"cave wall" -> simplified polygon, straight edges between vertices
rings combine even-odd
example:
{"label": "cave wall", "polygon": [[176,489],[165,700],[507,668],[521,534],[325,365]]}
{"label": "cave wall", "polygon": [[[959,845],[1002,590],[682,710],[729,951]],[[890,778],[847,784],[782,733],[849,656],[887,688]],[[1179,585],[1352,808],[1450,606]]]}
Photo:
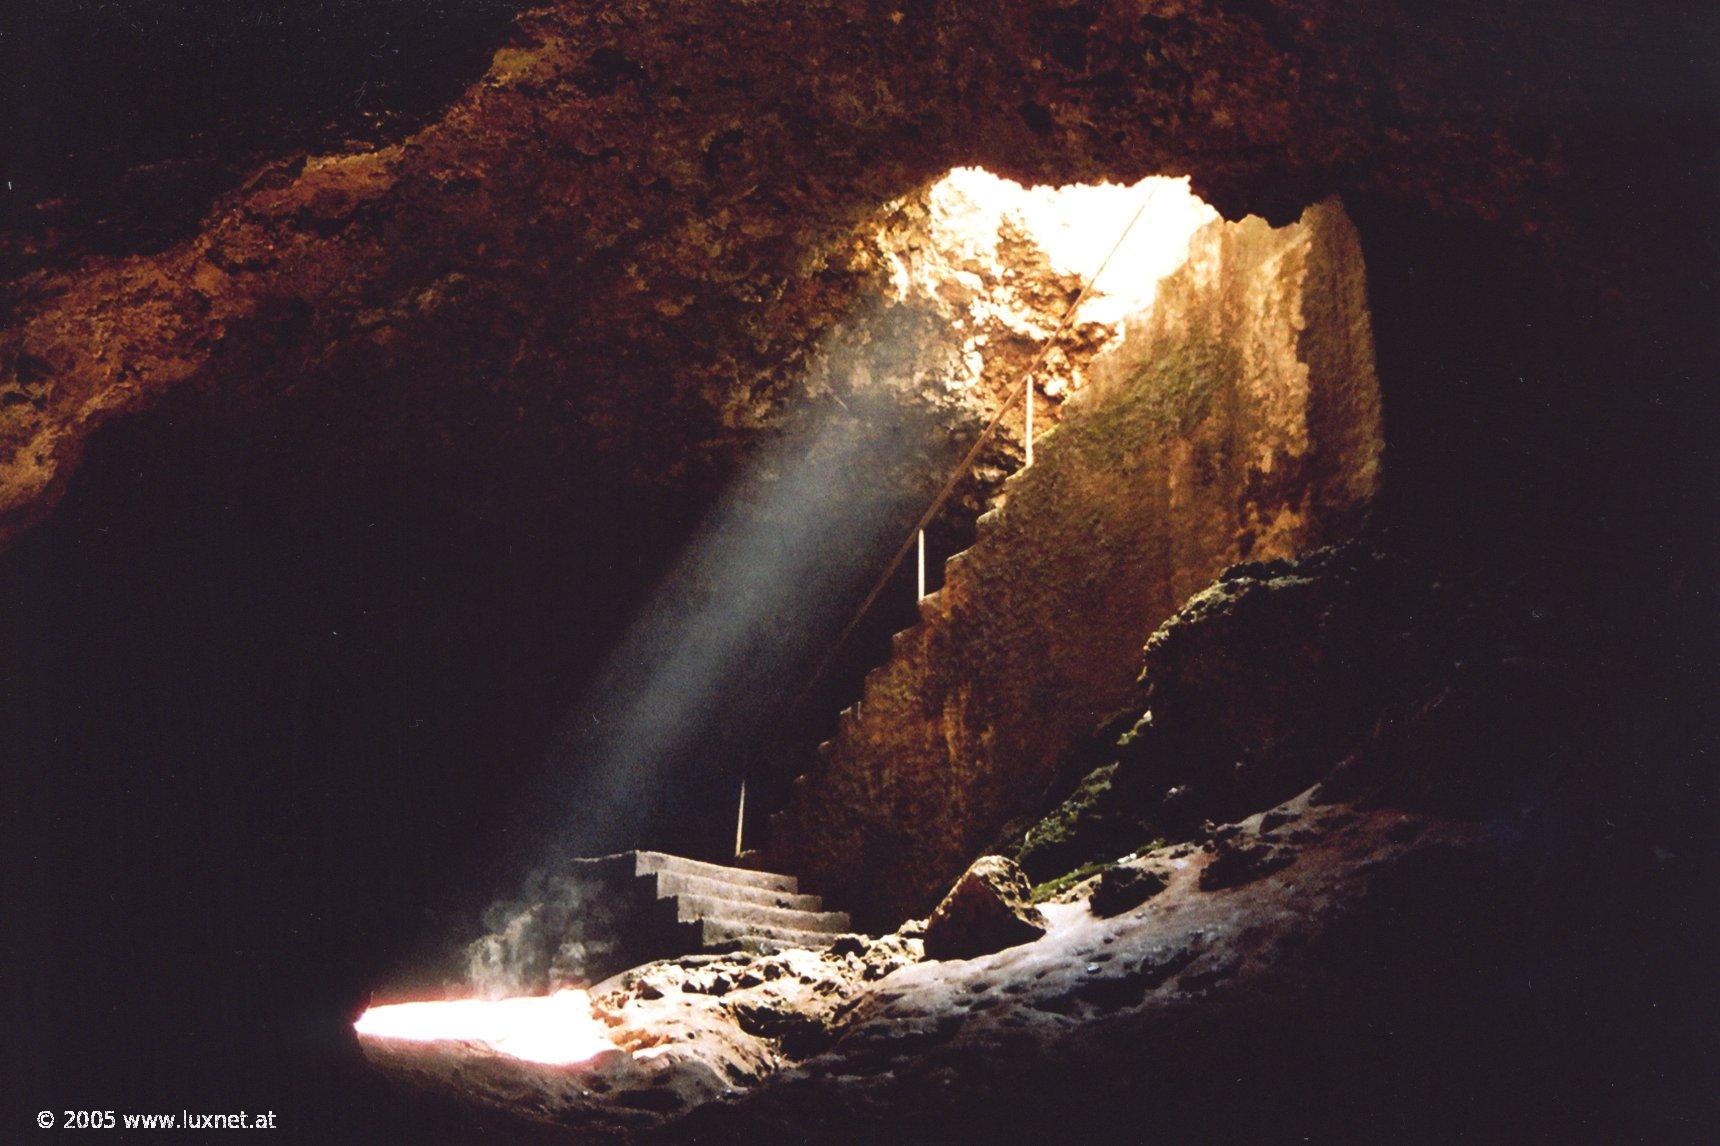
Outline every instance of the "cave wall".
{"label": "cave wall", "polygon": [[1009,819],[1035,807],[1072,748],[1139,696],[1140,648],[1154,628],[1224,567],[1241,559],[1282,557],[1341,535],[1355,524],[1379,480],[1379,413],[1363,267],[1354,230],[1336,203],[1311,207],[1300,222],[1275,230],[1258,218],[1208,225],[1191,240],[1189,263],[1162,282],[1154,307],[1131,320],[1121,344],[1094,360],[1090,385],[1066,404],[1064,421],[1038,443],[1035,464],[1006,481],[1004,506],[981,520],[978,543],[949,561],[943,587],[920,602],[921,624],[897,636],[891,661],[867,677],[865,689],[771,828],[764,863],[793,873],[871,925],[924,912]]}

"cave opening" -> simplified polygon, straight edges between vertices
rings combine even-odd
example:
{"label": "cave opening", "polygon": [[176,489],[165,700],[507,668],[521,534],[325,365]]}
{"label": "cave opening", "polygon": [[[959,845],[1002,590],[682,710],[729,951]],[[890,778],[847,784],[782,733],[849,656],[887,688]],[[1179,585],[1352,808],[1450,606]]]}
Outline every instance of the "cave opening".
{"label": "cave opening", "polygon": [[[568,724],[609,730],[596,739],[576,733],[556,746],[557,774],[581,778],[572,806],[601,808],[604,833],[584,836],[585,852],[646,843],[709,859],[727,858],[728,825],[704,810],[735,798],[742,776],[752,781],[755,832],[780,805],[795,762],[833,731],[836,714],[919,614],[918,585],[930,596],[942,586],[945,560],[972,545],[977,517],[1003,503],[1003,482],[1027,461],[1026,435],[1054,432],[1065,402],[1086,387],[1088,373],[1113,359],[1129,326],[1145,323],[1157,284],[1185,263],[1193,234],[1218,218],[1180,179],[1151,178],[1130,186],[1106,184],[1026,187],[976,168],[960,168],[875,212],[854,237],[872,247],[876,272],[813,350],[780,427],[747,456],[644,606],[592,695],[627,698],[627,713],[581,707]],[[924,545],[906,561],[888,561],[924,511]],[[661,802],[665,786],[690,790],[681,801]],[[787,729],[761,738],[760,724]]]}
{"label": "cave opening", "polygon": [[[899,427],[900,439],[878,459],[899,490],[878,531],[851,531],[834,550],[840,563],[857,557],[839,597],[853,631],[828,629],[812,639],[826,648],[807,662],[813,675],[777,713],[784,725],[741,765],[754,776],[756,835],[765,836],[764,820],[782,804],[793,769],[834,732],[840,711],[858,697],[866,673],[889,658],[893,638],[920,619],[919,596],[937,593],[943,583],[946,561],[973,545],[978,519],[1003,502],[1003,481],[1028,463],[1028,432],[1036,438],[1055,429],[1065,403],[1085,386],[1094,364],[1116,350],[1127,324],[1145,319],[1158,282],[1186,261],[1190,237],[1218,215],[1190,191],[1188,178],[1150,177],[1139,181],[1025,185],[978,167],[958,167],[877,208],[853,236],[870,248],[870,285],[829,332],[808,368],[810,394],[873,409],[877,422]],[[915,516],[930,506],[918,546],[911,543]],[[878,599],[853,612],[869,586]],[[947,478],[955,484],[940,501],[937,486]],[[1011,390],[1026,388],[1011,405]],[[881,568],[885,582],[869,580]]]}

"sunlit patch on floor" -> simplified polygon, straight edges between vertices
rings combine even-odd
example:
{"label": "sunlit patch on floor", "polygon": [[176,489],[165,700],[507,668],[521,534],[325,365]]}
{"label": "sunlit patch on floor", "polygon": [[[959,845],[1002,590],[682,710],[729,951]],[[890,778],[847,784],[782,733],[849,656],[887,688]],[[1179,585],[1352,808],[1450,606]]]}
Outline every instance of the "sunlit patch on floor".
{"label": "sunlit patch on floor", "polygon": [[368,1008],[353,1025],[361,1038],[420,1042],[448,1041],[482,1043],[504,1055],[536,1063],[563,1065],[585,1062],[606,1051],[618,1050],[605,1025],[593,1016],[588,992],[571,988],[549,995],[486,1000],[479,999],[399,1003]]}

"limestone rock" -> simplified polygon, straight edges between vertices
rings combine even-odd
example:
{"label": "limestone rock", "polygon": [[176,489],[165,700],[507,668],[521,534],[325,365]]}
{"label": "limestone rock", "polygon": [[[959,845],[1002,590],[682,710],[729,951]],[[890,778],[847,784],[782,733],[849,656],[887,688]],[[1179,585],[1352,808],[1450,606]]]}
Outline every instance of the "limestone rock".
{"label": "limestone rock", "polygon": [[1214,891],[1242,885],[1261,878],[1290,864],[1295,858],[1295,853],[1290,849],[1257,842],[1253,843],[1224,840],[1217,844],[1215,857],[1200,874],[1199,887],[1205,891]]}
{"label": "limestone rock", "polygon": [[1019,866],[1003,856],[984,856],[974,862],[934,910],[926,926],[925,947],[929,959],[961,959],[987,954],[1039,938],[1047,930],[1044,918],[1031,901],[1031,889]]}
{"label": "limestone rock", "polygon": [[[1383,703],[1388,682],[1444,645],[1441,633],[1459,626],[1441,615],[1407,564],[1359,541],[1315,550],[1296,558],[1234,565],[1162,623],[1147,641],[1143,654],[1141,717],[1113,748],[1115,762],[1098,769],[1023,839],[1022,862],[1034,879],[1040,862],[1061,870],[1109,860],[1146,838],[1184,839],[1205,834],[1217,839],[1237,833],[1232,821],[1283,801],[1312,784],[1352,751]],[[1392,611],[1411,607],[1428,619],[1414,630]]]}
{"label": "limestone rock", "polygon": [[1118,915],[1135,907],[1165,889],[1166,881],[1162,875],[1143,868],[1119,864],[1103,871],[1090,900],[1090,908],[1094,914],[1103,917]]}

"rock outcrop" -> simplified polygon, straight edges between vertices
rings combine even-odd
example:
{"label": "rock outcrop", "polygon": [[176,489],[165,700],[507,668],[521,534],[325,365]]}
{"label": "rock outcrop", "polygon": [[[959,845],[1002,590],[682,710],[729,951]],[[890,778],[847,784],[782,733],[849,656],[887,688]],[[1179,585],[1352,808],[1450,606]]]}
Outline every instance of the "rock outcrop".
{"label": "rock outcrop", "polygon": [[[877,267],[854,233],[860,221],[962,161],[1037,182],[1192,173],[1195,191],[1234,218],[1252,210],[1282,222],[1329,193],[1382,194],[1472,219],[1499,220],[1509,234],[1546,233],[1537,211],[1561,167],[1540,138],[1549,103],[1583,99],[1583,86],[1549,57],[1530,103],[1466,102],[1435,64],[1475,76],[1506,30],[1468,26],[1417,40],[1428,67],[1390,66],[1393,22],[1315,1],[1240,17],[1216,4],[1145,16],[1128,6],[870,10],[839,3],[762,5],[717,16],[700,5],[639,5],[620,18],[607,6],[565,2],[525,14],[483,77],[436,121],[387,146],[276,161],[216,204],[199,233],[164,250],[40,272],[13,286],[1,359],[6,399],[0,410],[0,535],[11,536],[56,500],[95,430],[180,388],[216,388],[260,403],[399,378],[411,393],[450,403],[444,425],[458,425],[460,405],[553,424],[553,434],[648,479],[701,469],[780,416],[806,354]],[[383,386],[368,414],[384,421],[398,392]],[[671,417],[643,422],[652,404]]]}
{"label": "rock outcrop", "polygon": [[1165,877],[1154,871],[1133,865],[1118,864],[1106,869],[1101,875],[1090,896],[1090,907],[1094,914],[1101,917],[1113,916],[1136,907],[1164,889],[1166,885]]}
{"label": "rock outcrop", "polygon": [[1410,571],[1361,543],[1351,543],[1288,560],[1234,565],[1163,623],[1145,644],[1140,707],[1129,730],[1109,750],[1110,759],[1022,839],[1015,853],[1033,878],[1044,881],[1086,863],[1107,862],[1155,838],[1185,839],[1198,836],[1205,821],[1223,823],[1306,789],[1346,756],[1392,699],[1430,670],[1450,646],[1454,620],[1432,606],[1436,597]]}
{"label": "rock outcrop", "polygon": [[580,1131],[584,1138],[628,1137],[666,1123],[705,1103],[733,1098],[800,1061],[822,1052],[838,1037],[859,1000],[890,974],[922,959],[920,939],[897,932],[877,939],[849,935],[828,951],[793,950],[692,956],[638,966],[595,987],[591,997],[592,1014],[606,1025],[615,1047],[579,1064],[546,1066],[515,1058],[471,1041],[406,1042],[372,1037],[361,1039],[366,1056],[389,1077],[410,1087],[415,1099],[450,1098],[501,1121],[484,1129],[510,1142],[521,1118]]}
{"label": "rock outcrop", "polygon": [[926,955],[934,959],[963,959],[991,953],[1034,940],[1045,932],[1044,918],[1032,902],[1030,886],[1017,864],[1003,856],[984,856],[974,861],[927,918],[924,936]]}
{"label": "rock outcrop", "polygon": [[1006,482],[1004,507],[981,521],[979,542],[947,563],[944,587],[920,603],[921,624],[897,636],[891,660],[868,677],[863,692],[771,828],[768,862],[791,871],[872,926],[926,911],[939,893],[1011,818],[1035,808],[1072,749],[1109,718],[1139,701],[1140,648],[1156,626],[1225,566],[1244,557],[1283,557],[1353,528],[1379,479],[1378,394],[1371,361],[1364,276],[1354,234],[1339,207],[1324,204],[1293,226],[1274,230],[1260,220],[1213,224],[1194,239],[1188,264],[1161,284],[1154,308],[1090,368],[1091,382],[1065,405],[1063,422],[1040,445],[1035,465]]}

